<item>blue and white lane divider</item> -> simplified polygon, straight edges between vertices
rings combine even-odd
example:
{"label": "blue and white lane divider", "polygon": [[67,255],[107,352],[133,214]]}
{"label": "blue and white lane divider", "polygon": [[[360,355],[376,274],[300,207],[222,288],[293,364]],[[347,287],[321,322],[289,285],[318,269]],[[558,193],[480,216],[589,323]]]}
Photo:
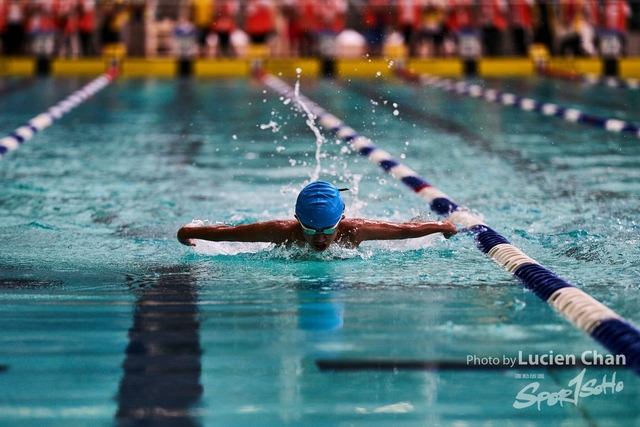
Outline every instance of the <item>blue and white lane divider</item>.
{"label": "blue and white lane divider", "polygon": [[9,152],[16,149],[22,144],[30,139],[37,133],[43,130],[77,106],[109,84],[117,75],[117,69],[113,68],[73,93],[66,98],[50,108],[45,112],[33,118],[10,134],[0,139],[0,160]]}
{"label": "blue and white lane divider", "polygon": [[477,84],[470,84],[464,81],[457,81],[450,79],[426,75],[418,75],[408,70],[400,70],[398,74],[403,78],[413,81],[417,81],[421,84],[441,88],[447,91],[470,96],[474,98],[480,98],[507,106],[519,108],[525,111],[537,112],[547,116],[554,116],[571,122],[580,123],[602,128],[608,131],[620,133],[630,133],[640,138],[640,126],[635,124],[616,119],[589,114],[573,108],[564,107],[556,104],[540,102],[530,98],[522,97],[513,94],[485,88]]}
{"label": "blue and white lane divider", "polygon": [[592,74],[587,74],[582,77],[582,81],[587,84],[604,86],[612,88],[618,88],[625,89],[636,90],[640,89],[640,80],[634,79],[623,79],[616,77],[602,77]]}
{"label": "blue and white lane divider", "polygon": [[601,77],[595,74],[580,74],[573,71],[569,71],[547,67],[542,67],[537,70],[538,74],[545,77],[554,78],[558,78],[574,82],[585,83],[584,84],[605,86],[611,88],[615,88],[635,90],[640,89],[640,80],[636,79],[624,79],[613,76],[607,76]]}
{"label": "blue and white lane divider", "polygon": [[488,226],[467,208],[456,203],[444,193],[431,185],[408,167],[403,165],[386,152],[375,146],[371,140],[359,134],[336,117],[301,94],[297,94],[290,86],[275,76],[259,71],[255,76],[264,84],[312,113],[321,125],[346,142],[356,151],[402,182],[429,203],[431,210],[455,223],[463,226],[473,233],[477,247],[499,265],[512,274],[526,287],[553,307],[571,322],[594,338],[612,353],[625,356],[627,366],[640,376],[640,331],[613,311],[580,289],[572,285],[541,265],[514,246],[505,238]]}
{"label": "blue and white lane divider", "polygon": [[[590,74],[578,75],[576,79],[571,79],[571,80],[589,85],[598,86],[604,86],[609,88],[613,88],[633,90],[640,90],[640,80],[634,79],[623,79],[619,77],[609,76],[598,76],[597,74]],[[546,77],[558,77],[553,75],[541,74]]]}

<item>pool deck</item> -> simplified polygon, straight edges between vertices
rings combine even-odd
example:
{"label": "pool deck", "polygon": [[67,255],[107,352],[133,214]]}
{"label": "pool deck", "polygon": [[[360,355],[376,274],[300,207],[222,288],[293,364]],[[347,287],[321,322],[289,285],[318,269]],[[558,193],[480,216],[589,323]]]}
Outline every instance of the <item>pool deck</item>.
{"label": "pool deck", "polygon": [[[230,59],[199,59],[182,61],[175,58],[151,58],[125,57],[119,60],[121,67],[121,77],[174,77],[184,74],[184,66],[188,69],[187,75],[209,78],[249,77],[253,65],[259,60],[268,71],[276,75],[287,76],[296,76],[298,68],[305,77],[319,77],[325,74],[326,61],[307,58],[252,58]],[[331,65],[333,76],[340,78],[364,78],[389,75],[393,73],[394,65],[403,59],[381,58],[377,59],[337,59]],[[478,77],[523,77],[536,75],[536,66],[530,58],[481,58],[475,62]],[[96,75],[106,71],[113,60],[109,57],[104,57],[69,59],[53,59],[45,61],[46,74],[56,76],[69,76]],[[411,59],[406,62],[409,67],[420,73],[427,73],[440,76],[456,77],[465,74],[465,62],[457,57],[449,59]],[[604,75],[605,65],[601,58],[551,58],[548,64],[556,69],[583,74]],[[41,73],[42,62],[33,57],[0,57],[0,76],[33,76]],[[640,57],[621,58],[618,62],[618,78],[640,78]]]}

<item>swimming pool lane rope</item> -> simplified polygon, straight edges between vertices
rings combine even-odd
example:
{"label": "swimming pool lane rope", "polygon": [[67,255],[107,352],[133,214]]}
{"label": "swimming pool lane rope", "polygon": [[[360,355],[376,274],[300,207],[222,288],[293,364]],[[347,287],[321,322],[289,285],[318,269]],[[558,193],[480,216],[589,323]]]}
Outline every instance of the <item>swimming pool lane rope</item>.
{"label": "swimming pool lane rope", "polygon": [[598,85],[613,88],[636,90],[640,90],[640,80],[636,79],[623,79],[618,77],[610,76],[601,77],[594,74],[581,74],[574,71],[568,71],[554,68],[548,67],[539,67],[536,71],[538,74],[544,77],[554,78],[593,85]]}
{"label": "swimming pool lane rope", "polygon": [[299,105],[304,104],[324,128],[351,145],[352,149],[379,166],[386,172],[403,183],[419,196],[429,203],[431,210],[455,223],[467,228],[473,235],[478,248],[500,266],[514,276],[526,287],[553,307],[572,323],[587,333],[611,352],[625,356],[627,366],[640,376],[640,331],[613,311],[583,291],[558,276],[525,254],[513,245],[505,238],[488,226],[467,208],[456,203],[444,193],[429,183],[408,167],[400,163],[388,153],[375,146],[370,139],[360,135],[353,129],[315,103],[293,89],[280,79],[259,69],[255,75],[258,80],[284,97]]}
{"label": "swimming pool lane rope", "polygon": [[511,93],[501,92],[494,89],[485,88],[477,84],[470,84],[462,80],[456,80],[423,74],[419,74],[405,68],[399,68],[397,72],[398,76],[406,80],[416,82],[422,85],[436,87],[447,91],[469,96],[475,98],[480,98],[503,105],[518,108],[525,111],[537,112],[547,116],[557,117],[570,122],[585,124],[604,129],[608,131],[619,133],[629,133],[640,138],[640,126],[632,123],[612,118],[608,118],[586,113],[579,110],[550,103],[541,102],[527,97],[521,97]]}
{"label": "swimming pool lane rope", "polygon": [[112,67],[105,73],[96,78],[55,105],[51,107],[46,111],[34,117],[25,124],[0,140],[0,160],[11,151],[16,149],[25,142],[29,140],[36,134],[44,129],[102,89],[117,77],[118,71],[116,67]]}

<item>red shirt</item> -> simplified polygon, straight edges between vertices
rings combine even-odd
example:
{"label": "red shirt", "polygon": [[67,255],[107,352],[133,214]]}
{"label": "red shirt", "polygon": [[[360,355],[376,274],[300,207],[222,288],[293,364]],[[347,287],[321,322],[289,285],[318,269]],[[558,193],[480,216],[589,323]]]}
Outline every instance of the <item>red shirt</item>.
{"label": "red shirt", "polygon": [[248,4],[246,11],[246,22],[245,29],[249,34],[254,35],[266,34],[272,31],[275,27],[275,20],[271,2],[267,0],[254,0]]}
{"label": "red shirt", "polygon": [[507,22],[505,17],[506,7],[507,6],[504,0],[485,0],[480,3],[480,15],[484,25],[492,25],[501,30],[505,30],[507,27]]}
{"label": "red shirt", "polygon": [[624,32],[627,30],[627,20],[631,12],[628,3],[624,0],[606,0],[604,7],[604,28]]}
{"label": "red shirt", "polygon": [[524,28],[532,28],[532,4],[525,0],[512,0],[511,11],[511,18],[514,25]]}

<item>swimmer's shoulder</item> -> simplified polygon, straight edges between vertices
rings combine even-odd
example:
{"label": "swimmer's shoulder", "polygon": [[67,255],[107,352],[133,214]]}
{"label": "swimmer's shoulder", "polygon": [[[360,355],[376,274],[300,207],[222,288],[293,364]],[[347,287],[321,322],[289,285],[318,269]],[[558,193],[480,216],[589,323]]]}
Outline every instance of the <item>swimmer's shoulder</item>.
{"label": "swimmer's shoulder", "polygon": [[264,221],[263,224],[268,225],[275,228],[288,229],[293,229],[294,227],[298,222],[297,220],[287,219],[274,219],[276,220],[272,220]]}
{"label": "swimmer's shoulder", "polygon": [[362,230],[365,225],[367,221],[362,218],[346,218],[340,221],[339,227],[339,231],[343,238],[354,241],[358,237],[358,232]]}
{"label": "swimmer's shoulder", "polygon": [[344,218],[340,223],[340,229],[345,231],[350,230],[356,231],[364,229],[381,224],[383,224],[383,222],[375,220],[372,220],[364,218]]}
{"label": "swimmer's shoulder", "polygon": [[302,239],[301,229],[297,220],[271,220],[262,223],[269,231],[272,241],[277,244],[284,243],[291,243]]}
{"label": "swimmer's shoulder", "polygon": [[361,218],[347,218],[349,217],[342,219],[339,224],[339,228],[342,229],[348,229],[357,228],[363,225],[366,221],[365,219]]}

